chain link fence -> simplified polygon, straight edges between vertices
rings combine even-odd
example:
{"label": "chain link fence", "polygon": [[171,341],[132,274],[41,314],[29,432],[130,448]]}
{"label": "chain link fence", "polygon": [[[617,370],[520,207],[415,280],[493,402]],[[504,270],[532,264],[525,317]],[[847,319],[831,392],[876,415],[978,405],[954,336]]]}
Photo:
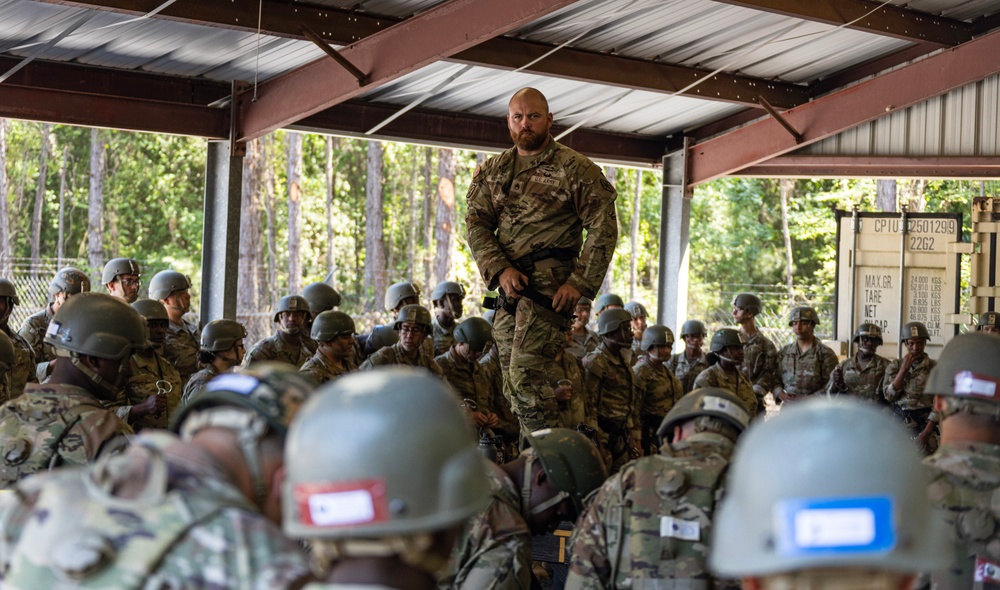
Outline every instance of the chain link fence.
{"label": "chain link fence", "polygon": [[775,343],[779,348],[792,340],[794,336],[788,324],[791,309],[798,306],[810,306],[815,308],[820,318],[820,324],[816,329],[816,336],[826,341],[833,338],[833,317],[835,306],[833,294],[796,288],[791,299],[786,287],[778,285],[726,284],[719,293],[717,303],[709,308],[704,318],[693,317],[692,319],[704,319],[710,336],[718,328],[734,326],[731,302],[736,295],[743,292],[755,294],[761,299],[763,306],[762,312],[756,318],[757,328]]}

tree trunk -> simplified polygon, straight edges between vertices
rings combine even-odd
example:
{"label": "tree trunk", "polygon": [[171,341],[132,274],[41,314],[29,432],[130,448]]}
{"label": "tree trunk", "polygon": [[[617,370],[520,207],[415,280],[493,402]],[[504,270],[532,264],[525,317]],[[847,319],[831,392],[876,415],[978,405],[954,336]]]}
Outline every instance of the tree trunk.
{"label": "tree trunk", "polygon": [[287,168],[286,173],[288,197],[288,266],[289,278],[288,285],[290,293],[296,294],[301,292],[303,278],[301,256],[301,222],[303,154],[303,134],[292,132],[286,132],[287,148]]}
{"label": "tree trunk", "polygon": [[[335,259],[335,251],[334,242],[336,235],[334,225],[334,208],[335,188],[337,177],[333,162],[333,157],[334,153],[338,148],[338,139],[331,136],[326,136],[326,162],[325,166],[326,178],[326,205],[327,227],[327,273],[331,273],[334,271]],[[331,284],[335,281],[331,280]]]}
{"label": "tree trunk", "polygon": [[102,267],[104,263],[103,242],[104,192],[104,180],[106,164],[106,148],[101,130],[94,128],[91,132],[90,179],[88,222],[88,250],[89,264],[92,269],[97,269]]}
{"label": "tree trunk", "polygon": [[897,212],[897,184],[895,180],[887,179],[877,179],[876,206],[880,211],[887,212]]}
{"label": "tree trunk", "polygon": [[62,267],[65,254],[65,237],[66,233],[65,222],[65,201],[67,177],[67,171],[69,163],[69,145],[64,145],[59,171],[59,178],[60,182],[59,189],[58,231],[57,240],[57,266]]}
{"label": "tree trunk", "polygon": [[410,163],[410,176],[408,190],[408,217],[407,240],[407,275],[412,280],[417,271],[417,262],[415,254],[416,250],[417,238],[416,234],[418,223],[416,206],[417,188],[417,153],[414,149]]}
{"label": "tree trunk", "polygon": [[631,252],[630,261],[630,275],[629,300],[635,300],[635,294],[637,279],[638,242],[641,210],[642,170],[636,170],[636,185],[633,206],[633,213],[631,223],[631,236],[630,248]]}
{"label": "tree trunk", "polygon": [[793,259],[792,246],[788,220],[788,204],[794,190],[795,183],[794,179],[783,179],[779,180],[782,228],[786,259],[786,283],[788,300],[790,305],[794,305]]}
{"label": "tree trunk", "polygon": [[908,203],[908,210],[911,212],[923,212],[926,206],[925,192],[927,181],[923,179],[902,180],[898,185],[900,195],[904,201]]}
{"label": "tree trunk", "polygon": [[[453,233],[455,217],[455,190],[456,160],[454,150],[450,149],[439,149],[437,194],[436,203],[435,239],[437,245],[434,266],[435,283],[447,280],[450,276],[451,266],[451,253],[453,242]],[[425,287],[431,290],[431,283]]]}
{"label": "tree trunk", "polygon": [[7,185],[7,131],[9,124],[6,119],[0,118],[0,241],[4,246],[0,252],[0,275],[7,277],[11,276],[11,259],[13,255],[10,231],[10,213],[8,208]]}
{"label": "tree trunk", "polygon": [[[608,268],[599,290],[599,294],[613,293],[614,289],[614,277],[613,268],[614,264],[612,258],[612,262]],[[613,166],[607,166],[605,169],[605,175],[612,186],[617,186],[617,168]]]}
{"label": "tree trunk", "polygon": [[383,205],[382,178],[383,144],[377,140],[368,143],[366,199],[365,263],[364,268],[364,293],[371,295],[372,309],[381,309],[386,287],[385,248],[383,240]]}
{"label": "tree trunk", "polygon": [[424,207],[423,216],[424,238],[424,278],[423,282],[425,289],[432,289],[429,285],[431,281],[432,260],[433,256],[432,251],[434,223],[432,221],[434,199],[432,188],[432,164],[433,152],[431,147],[425,148],[424,177]]}
{"label": "tree trunk", "polygon": [[47,171],[47,165],[49,153],[49,138],[52,126],[44,122],[41,126],[41,143],[38,178],[36,186],[36,193],[32,217],[31,230],[29,236],[30,243],[31,271],[32,276],[36,278],[41,261],[41,236],[42,220],[45,203]]}
{"label": "tree trunk", "polygon": [[[261,156],[261,140],[257,139],[247,143],[247,151],[243,161],[243,173],[242,178],[239,259],[238,263],[239,271],[237,297],[237,316],[248,316],[260,311],[260,298],[259,287],[261,282],[260,271],[261,234],[260,203],[261,177],[263,164]],[[245,344],[250,347],[252,341]]]}

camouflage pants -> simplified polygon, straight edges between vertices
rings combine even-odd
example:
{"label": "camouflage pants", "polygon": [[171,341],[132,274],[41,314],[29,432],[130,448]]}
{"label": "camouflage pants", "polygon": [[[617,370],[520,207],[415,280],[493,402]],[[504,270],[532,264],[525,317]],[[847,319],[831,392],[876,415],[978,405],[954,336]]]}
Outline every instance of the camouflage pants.
{"label": "camouflage pants", "polygon": [[555,357],[564,344],[563,329],[545,317],[548,313],[526,298],[520,298],[518,302],[516,318],[502,309],[496,311],[493,329],[494,340],[497,345],[504,379],[504,394],[519,422],[522,434],[527,434],[543,428],[560,426],[559,408],[549,381],[555,370]]}

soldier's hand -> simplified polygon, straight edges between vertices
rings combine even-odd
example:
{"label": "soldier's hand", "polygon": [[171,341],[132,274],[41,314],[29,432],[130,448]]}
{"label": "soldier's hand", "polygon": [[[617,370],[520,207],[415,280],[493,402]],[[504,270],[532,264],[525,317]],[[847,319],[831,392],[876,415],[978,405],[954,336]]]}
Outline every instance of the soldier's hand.
{"label": "soldier's hand", "polygon": [[796,394],[788,393],[782,390],[779,394],[779,398],[780,398],[782,402],[796,402],[799,396],[800,395]]}
{"label": "soldier's hand", "polygon": [[494,412],[490,412],[486,414],[487,418],[487,422],[486,426],[490,428],[496,427],[499,423],[499,417]]}
{"label": "soldier's hand", "polygon": [[553,297],[553,307],[555,311],[561,313],[565,311],[573,310],[581,296],[581,294],[576,288],[565,282],[557,291]]}
{"label": "soldier's hand", "polygon": [[498,280],[507,297],[514,299],[520,298],[520,291],[528,285],[528,277],[513,267],[507,267],[500,275]]}
{"label": "soldier's hand", "polygon": [[470,416],[474,424],[477,428],[480,427],[488,426],[489,421],[487,416],[481,412],[475,411],[470,413]]}
{"label": "soldier's hand", "polygon": [[572,385],[561,385],[553,389],[556,400],[562,402],[567,402],[571,400],[573,390]]}
{"label": "soldier's hand", "polygon": [[139,404],[133,405],[131,412],[132,416],[157,416],[166,410],[167,406],[166,396],[155,394],[151,394],[146,400]]}
{"label": "soldier's hand", "polygon": [[838,366],[834,370],[833,375],[834,379],[834,383],[838,390],[842,390],[846,389],[846,384],[843,377],[843,371],[842,367]]}

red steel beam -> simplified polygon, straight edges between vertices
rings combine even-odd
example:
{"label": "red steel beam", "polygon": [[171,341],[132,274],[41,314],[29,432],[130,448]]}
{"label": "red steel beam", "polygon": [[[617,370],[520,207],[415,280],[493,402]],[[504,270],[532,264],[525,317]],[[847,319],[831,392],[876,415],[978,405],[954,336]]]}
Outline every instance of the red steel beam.
{"label": "red steel beam", "polygon": [[5,83],[0,88],[0,117],[41,121],[63,124],[79,125],[224,139],[228,137],[228,110],[202,106],[69,91],[18,86]]}
{"label": "red steel beam", "polygon": [[451,0],[447,2],[342,49],[342,56],[368,76],[369,83],[362,87],[356,78],[331,58],[323,58],[259,85],[255,102],[246,93],[239,95],[236,106],[237,120],[235,141],[246,141],[260,136],[363,93],[433,62],[446,58],[460,51],[571,4],[574,0]]}
{"label": "red steel beam", "polygon": [[899,7],[881,2],[860,0],[714,0],[719,2],[837,26],[845,25],[849,28],[917,43],[927,42],[942,47],[952,47],[973,39],[972,24],[960,20],[947,18]]}
{"label": "red steel beam", "polygon": [[1000,157],[920,157],[870,156],[804,156],[787,155],[777,157],[739,171],[738,176],[771,178],[786,177],[821,178],[932,178],[949,179],[958,178],[983,179],[1000,177]]}
{"label": "red steel beam", "polygon": [[1000,53],[1000,32],[995,32],[872,79],[833,93],[782,113],[787,122],[804,136],[798,144],[775,119],[768,118],[692,146],[689,153],[690,184],[695,185],[727,175],[821,140],[880,117],[985,78],[1000,71],[1000,61],[994,57]]}

